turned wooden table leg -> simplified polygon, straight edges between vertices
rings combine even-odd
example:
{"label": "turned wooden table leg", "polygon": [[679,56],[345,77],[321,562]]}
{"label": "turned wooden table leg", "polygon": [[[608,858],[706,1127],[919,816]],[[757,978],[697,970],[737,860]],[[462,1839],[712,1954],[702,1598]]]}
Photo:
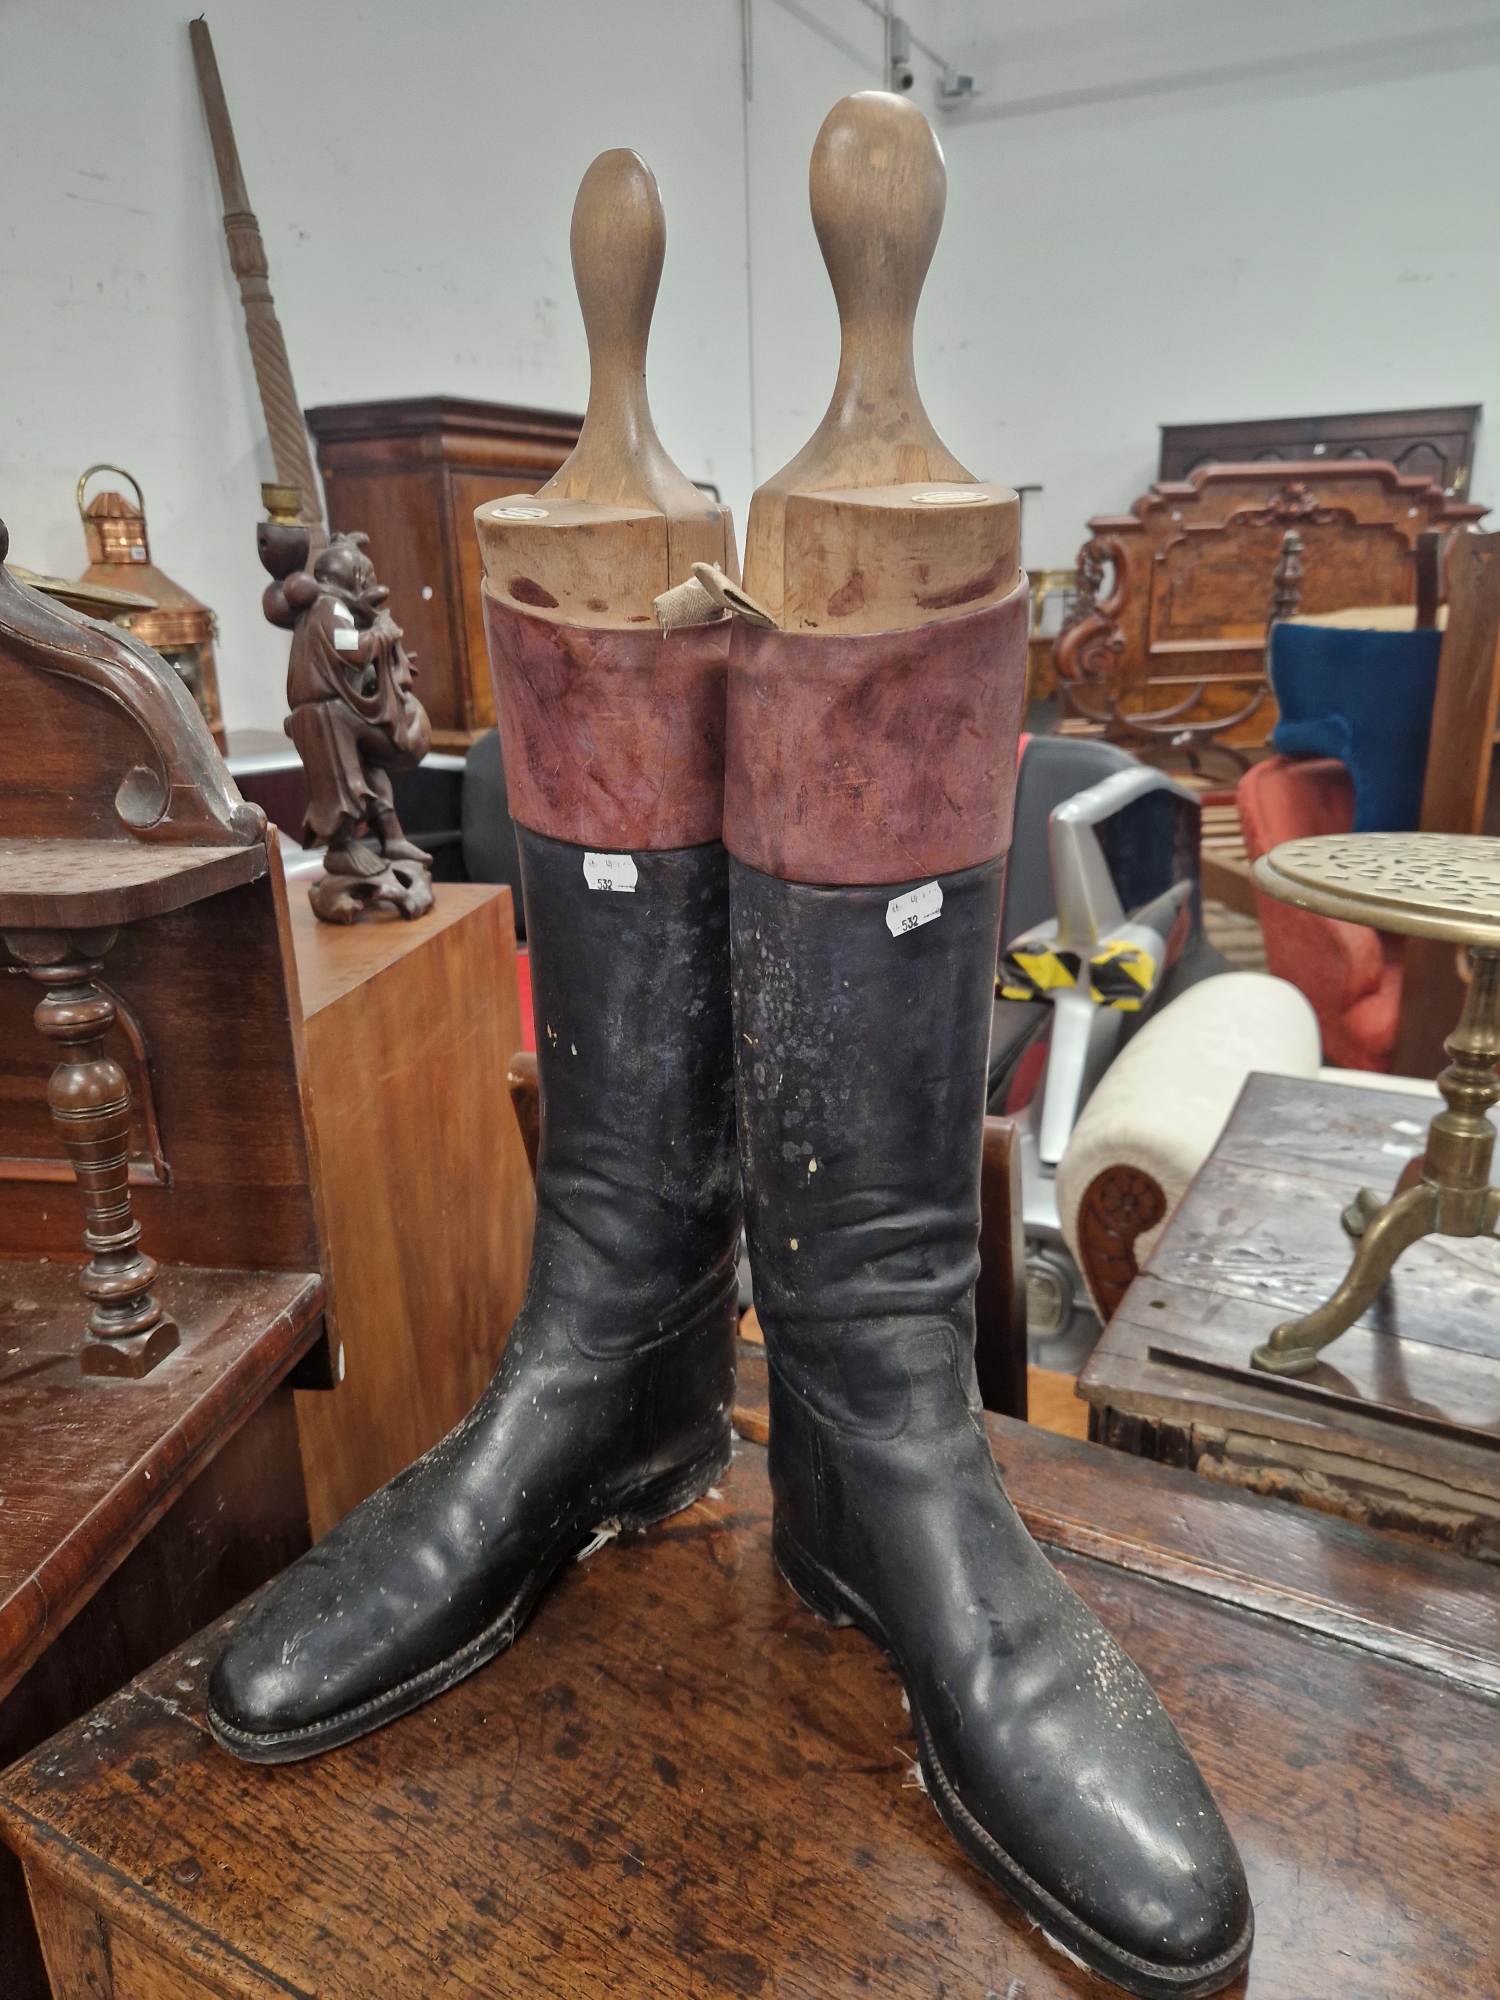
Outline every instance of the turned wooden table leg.
{"label": "turned wooden table leg", "polygon": [[91,1254],[79,1282],[92,1307],[80,1362],[84,1374],[142,1377],[178,1346],[178,1329],[151,1292],[159,1264],[139,1248],[140,1226],[133,1213],[128,1177],[130,1146],[130,1092],[127,1074],[104,1049],[104,1038],[117,1017],[114,1002],[96,980],[114,931],[76,933],[28,932],[7,934],[6,945],[45,991],[34,1012],[34,1024],[62,1053],[48,1086],[48,1100],[55,1125],[74,1168],[85,1212],[84,1246]]}

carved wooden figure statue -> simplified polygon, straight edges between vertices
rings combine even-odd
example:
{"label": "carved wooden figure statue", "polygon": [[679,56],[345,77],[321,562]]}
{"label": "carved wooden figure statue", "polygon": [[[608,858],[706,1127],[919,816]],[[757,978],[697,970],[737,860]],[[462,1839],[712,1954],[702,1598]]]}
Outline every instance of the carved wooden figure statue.
{"label": "carved wooden figure statue", "polygon": [[654,599],[690,579],[694,561],[710,563],[738,581],[738,562],[728,510],[696,487],[668,456],[656,431],[646,394],[645,365],[650,326],[665,256],[666,230],[659,190],[649,166],[633,151],[618,149],[599,155],[584,176],[575,203],[570,236],[572,263],[590,353],[590,393],[580,442],[556,474],[532,496],[511,496],[478,508],[475,519],[492,598],[582,626],[655,627]]}
{"label": "carved wooden figure statue", "polygon": [[[410,689],[414,668],[386,604],[390,592],[377,582],[363,534],[336,534],[307,570],[310,535],[305,526],[273,521],[260,525],[259,557],[274,579],[262,598],[267,619],[294,632],[288,674],[289,717],[286,724],[308,775],[309,801],[302,839],[326,844],[325,876],[309,891],[313,910],[324,921],[351,923],[365,906],[390,906],[406,917],[420,916],[433,905],[428,855],[406,839],[395,811],[390,771],[418,765],[430,745],[429,717]],[[376,838],[378,853],[358,839],[362,824]]]}

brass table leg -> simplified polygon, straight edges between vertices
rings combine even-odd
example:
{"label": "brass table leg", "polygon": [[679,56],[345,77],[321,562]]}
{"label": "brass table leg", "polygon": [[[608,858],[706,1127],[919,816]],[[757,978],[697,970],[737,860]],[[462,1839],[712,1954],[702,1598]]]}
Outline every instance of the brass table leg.
{"label": "brass table leg", "polygon": [[1422,1179],[1380,1208],[1365,1189],[1345,1212],[1345,1227],[1360,1239],[1350,1270],[1332,1297],[1311,1313],[1276,1327],[1269,1341],[1252,1352],[1252,1366],[1265,1372],[1296,1375],[1313,1368],[1321,1350],[1346,1330],[1370,1306],[1397,1259],[1410,1244],[1431,1233],[1464,1238],[1495,1233],[1500,1219],[1500,1192],[1489,1185],[1495,1134],[1486,1114],[1500,1099],[1500,1081],[1494,1066],[1500,1055],[1500,949],[1474,948],[1472,978],[1460,1022],[1445,1044],[1452,1061],[1436,1080],[1447,1106],[1430,1124]]}
{"label": "brass table leg", "polygon": [[117,1017],[114,1002],[96,982],[113,931],[69,935],[41,932],[8,933],[5,943],[45,991],[33,1014],[37,1030],[60,1047],[61,1058],[49,1082],[48,1100],[55,1125],[74,1168],[85,1212],[84,1246],[91,1256],[80,1277],[80,1288],[92,1304],[80,1365],[85,1374],[141,1377],[179,1346],[177,1326],[149,1290],[159,1271],[157,1261],[139,1249],[140,1226],[133,1214],[128,1177],[130,1142],[130,1089],[125,1071],[104,1051],[104,1038]]}

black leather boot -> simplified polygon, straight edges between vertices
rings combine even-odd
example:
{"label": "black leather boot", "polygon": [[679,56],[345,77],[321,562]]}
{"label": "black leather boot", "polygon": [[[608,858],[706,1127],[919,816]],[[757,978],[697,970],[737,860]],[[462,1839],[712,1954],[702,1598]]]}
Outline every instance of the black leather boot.
{"label": "black leather boot", "polygon": [[265,1592],[233,1635],[209,1682],[209,1724],[222,1746],[251,1762],[289,1762],[350,1741],[446,1689],[511,1643],[551,1576],[601,1527],[642,1528],[699,1498],[730,1462],[739,1199],[729,1038],[727,860],[719,844],[634,854],[634,893],[591,889],[583,849],[518,828],[531,952],[542,1113],[535,1234],[528,1289],[494,1380],[472,1412],[431,1451],[350,1514]]}
{"label": "black leather boot", "polygon": [[907,1692],[928,1794],[968,1856],[1059,1946],[1135,1995],[1209,1995],[1234,1978],[1249,1953],[1254,1920],[1240,1858],[1197,1767],[1145,1679],[1034,1544],[1005,1495],[985,1435],[973,1365],[980,1150],[1002,871],[998,860],[939,877],[941,914],[899,935],[903,886],[825,888],[792,883],[730,860],[740,1138],[755,1298],[769,1361],[775,1557],[786,1580],[821,1617],[857,1625],[891,1656]]}

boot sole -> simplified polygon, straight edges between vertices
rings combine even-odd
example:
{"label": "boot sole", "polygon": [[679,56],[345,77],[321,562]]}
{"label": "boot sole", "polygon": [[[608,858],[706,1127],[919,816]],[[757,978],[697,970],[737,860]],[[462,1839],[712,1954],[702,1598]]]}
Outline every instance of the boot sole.
{"label": "boot sole", "polygon": [[[240,1760],[265,1765],[289,1764],[339,1748],[397,1719],[451,1688],[512,1645],[552,1578],[591,1540],[596,1529],[580,1527],[535,1568],[508,1607],[479,1634],[445,1659],[354,1708],[320,1722],[273,1734],[248,1732],[227,1721],[206,1702],[209,1731],[220,1746]],[[660,1523],[701,1499],[731,1465],[732,1433],[728,1429],[709,1453],[619,1502],[614,1510],[622,1531],[640,1531]],[[603,1503],[592,1511],[594,1518],[611,1510]]]}
{"label": "boot sole", "polygon": [[1124,1951],[1069,1910],[1035,1880],[987,1833],[965,1806],[939,1763],[930,1733],[913,1691],[913,1681],[870,1606],[797,1546],[793,1539],[773,1523],[773,1556],[780,1574],[806,1607],[828,1624],[857,1627],[891,1660],[905,1688],[927,1793],[949,1833],[980,1870],[1029,1918],[1041,1927],[1048,1941],[1142,2000],[1197,2000],[1220,1991],[1244,1968],[1253,1942],[1253,1912],[1234,1947],[1197,1968],[1160,1965]]}

